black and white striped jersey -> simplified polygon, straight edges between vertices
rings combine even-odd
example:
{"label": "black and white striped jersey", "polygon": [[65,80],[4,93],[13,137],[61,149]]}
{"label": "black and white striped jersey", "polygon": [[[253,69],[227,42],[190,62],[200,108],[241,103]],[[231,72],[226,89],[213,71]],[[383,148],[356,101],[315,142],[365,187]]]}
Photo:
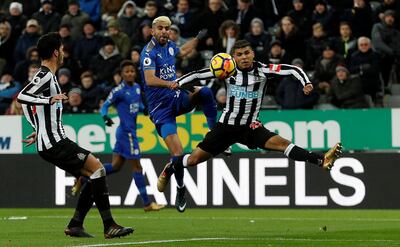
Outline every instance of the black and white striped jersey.
{"label": "black and white striped jersey", "polygon": [[46,149],[50,149],[54,144],[66,138],[65,132],[62,123],[62,103],[58,102],[50,105],[51,97],[61,93],[60,87],[56,78],[47,67],[42,66],[32,80],[18,95],[18,100],[22,105],[25,117],[35,130],[37,134],[37,150],[42,151]]}
{"label": "black and white striped jersey", "polygon": [[[226,81],[227,100],[226,105],[220,117],[219,122],[231,125],[248,125],[258,120],[259,113],[264,94],[267,86],[267,74],[292,75],[300,81],[303,85],[310,83],[309,79],[304,71],[298,67],[285,64],[271,64],[267,65],[259,62],[254,62],[252,69],[248,71],[244,71],[237,69],[237,72]],[[213,77],[212,73],[207,68],[186,74],[176,81],[181,85],[185,84],[197,79],[208,79]]]}

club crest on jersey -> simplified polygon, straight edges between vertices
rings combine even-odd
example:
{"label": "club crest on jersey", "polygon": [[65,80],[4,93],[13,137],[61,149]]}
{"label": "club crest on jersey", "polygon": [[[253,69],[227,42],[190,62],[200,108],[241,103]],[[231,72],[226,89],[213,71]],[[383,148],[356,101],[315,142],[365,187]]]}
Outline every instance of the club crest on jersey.
{"label": "club crest on jersey", "polygon": [[173,56],[174,56],[174,49],[171,47],[170,46],[168,50],[170,55]]}

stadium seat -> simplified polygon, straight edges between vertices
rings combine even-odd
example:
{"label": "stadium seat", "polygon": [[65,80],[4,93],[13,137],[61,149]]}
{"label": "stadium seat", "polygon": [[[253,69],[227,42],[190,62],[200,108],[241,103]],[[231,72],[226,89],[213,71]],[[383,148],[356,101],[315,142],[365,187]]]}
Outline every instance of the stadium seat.
{"label": "stadium seat", "polygon": [[377,12],[375,11],[379,8],[377,7],[380,7],[382,3],[381,3],[377,1],[371,1],[370,3],[371,9],[373,12]]}
{"label": "stadium seat", "polygon": [[365,93],[364,97],[367,103],[369,108],[373,108],[375,106],[371,96],[366,94]]}
{"label": "stadium seat", "polygon": [[400,84],[392,84],[390,88],[391,94],[394,95],[400,95]]}
{"label": "stadium seat", "polygon": [[392,96],[388,96],[385,102],[385,107],[392,108],[400,108],[400,95],[390,95]]}
{"label": "stadium seat", "polygon": [[273,96],[269,95],[265,95],[261,104],[261,108],[264,109],[279,109],[280,107],[276,102],[275,98]]}

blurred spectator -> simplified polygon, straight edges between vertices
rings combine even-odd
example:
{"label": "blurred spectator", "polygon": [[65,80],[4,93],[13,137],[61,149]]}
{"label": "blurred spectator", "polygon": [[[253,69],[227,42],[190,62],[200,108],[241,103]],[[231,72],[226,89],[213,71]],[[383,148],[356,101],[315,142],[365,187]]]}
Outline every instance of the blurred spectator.
{"label": "blurred spectator", "polygon": [[101,12],[101,4],[99,0],[79,0],[80,8],[83,12],[88,14],[90,16],[90,20],[94,23],[98,23],[100,22]]}
{"label": "blurred spectator", "polygon": [[215,46],[219,37],[219,25],[217,25],[227,19],[225,13],[222,9],[222,0],[209,0],[207,8],[198,14],[195,18],[193,26],[197,28],[196,29],[200,30],[204,28],[208,29],[208,37],[203,41],[199,43],[198,50],[215,50]]}
{"label": "blurred spectator", "polygon": [[76,86],[71,80],[71,71],[67,68],[60,68],[57,74],[58,80],[60,87],[62,93],[67,93],[67,95],[72,88],[72,87]]}
{"label": "blurred spectator", "polygon": [[36,74],[39,70],[41,65],[38,63],[33,63],[29,65],[28,70],[28,77],[27,79],[23,84],[21,88],[23,88],[31,82]]}
{"label": "blurred spectator", "polygon": [[330,89],[330,82],[333,78],[335,76],[336,70],[335,70],[338,64],[344,64],[344,60],[338,55],[336,55],[331,45],[326,45],[322,53],[322,55],[317,61],[315,67],[315,72],[314,77],[319,89],[321,94],[325,94],[329,93]]}
{"label": "blurred spectator", "polygon": [[[398,2],[395,0],[383,0],[382,2],[377,8],[375,12],[376,14],[375,22],[379,22],[383,21],[384,17],[384,12],[387,10],[391,10],[396,11],[398,8]],[[398,12],[397,15],[396,17],[398,17]]]}
{"label": "blurred spectator", "polygon": [[358,40],[358,50],[353,53],[351,57],[351,62],[350,71],[352,74],[356,74],[360,77],[364,93],[365,93],[371,96],[374,102],[376,103],[377,93],[382,91],[380,75],[381,71],[380,58],[379,54],[372,50],[371,41],[368,37],[360,37]]}
{"label": "blurred spectator", "polygon": [[347,22],[342,22],[341,21],[339,30],[340,34],[340,37],[338,37],[332,38],[332,44],[336,52],[341,55],[346,59],[346,64],[349,64],[349,60],[351,57],[352,51],[353,53],[356,49],[357,43],[356,39],[352,36],[352,32],[350,24]]}
{"label": "blurred spectator", "polygon": [[20,3],[16,2],[12,2],[9,7],[9,14],[8,18],[7,18],[11,26],[11,39],[13,40],[17,40],[25,28],[26,27],[26,23],[28,19],[23,13],[23,5]]}
{"label": "blurred spectator", "polygon": [[117,20],[110,20],[107,25],[107,32],[108,36],[110,36],[114,42],[123,59],[127,58],[129,54],[131,47],[130,40],[127,34],[126,34],[120,30],[120,28],[119,24]]}
{"label": "blurred spectator", "polygon": [[[292,76],[284,77],[278,86],[276,93],[276,102],[280,105],[282,109],[312,109],[315,104],[317,103],[318,99],[318,94],[316,91],[312,91],[309,95],[305,95],[303,91],[304,86],[300,83],[298,79]],[[299,67],[303,69],[304,67],[304,63],[301,59],[297,58],[292,61],[292,65]]]}
{"label": "blurred spectator", "polygon": [[282,48],[281,42],[278,40],[272,40],[270,44],[270,50],[267,63],[276,64],[282,64],[282,63],[286,64],[290,62],[289,56],[287,54],[286,50]]}
{"label": "blurred spectator", "polygon": [[5,115],[22,115],[24,114],[22,108],[21,103],[18,102],[16,96],[15,96],[12,101],[8,109],[6,110]]}
{"label": "blurred spectator", "polygon": [[169,38],[170,40],[175,42],[176,43],[178,47],[180,47],[188,41],[180,36],[180,31],[179,27],[173,24],[173,25],[170,26]]}
{"label": "blurred spectator", "polygon": [[81,70],[81,69],[77,61],[72,55],[72,51],[69,46],[63,46],[64,56],[63,63],[61,66],[61,68],[66,68],[70,70],[71,72],[71,78],[73,82],[75,82],[79,81]]}
{"label": "blurred spectator", "polygon": [[220,25],[219,32],[219,38],[216,45],[214,53],[223,52],[230,54],[232,48],[236,40],[238,39],[240,30],[239,31],[239,26],[232,20],[226,20]]}
{"label": "blurred spectator", "polygon": [[134,63],[138,66],[140,62],[140,55],[142,48],[139,46],[134,46],[131,51],[130,58]]}
{"label": "blurred spectator", "polygon": [[279,20],[287,14],[290,9],[292,0],[253,0],[254,4],[255,5],[257,10],[262,14],[261,18],[263,19],[264,23],[267,28],[274,26]]}
{"label": "blurred spectator", "polygon": [[257,18],[255,18],[251,21],[250,28],[250,32],[246,33],[245,35],[245,39],[250,42],[251,45],[255,53],[255,59],[259,61],[263,61],[265,62],[267,58],[267,52],[265,52],[269,49],[269,45],[271,41],[271,35],[264,30],[264,25],[261,19]]}
{"label": "blurred spectator", "polygon": [[103,90],[97,85],[94,82],[93,76],[91,72],[87,71],[82,73],[81,77],[82,93],[82,98],[83,102],[82,105],[84,106],[86,114],[87,113],[92,113],[97,112],[100,100],[103,94]]}
{"label": "blurred spectator", "polygon": [[315,62],[322,54],[322,52],[328,43],[328,39],[321,23],[315,23],[312,27],[312,37],[307,40],[306,41],[306,69],[309,70],[314,70]]}
{"label": "blurred spectator", "polygon": [[124,3],[122,7],[118,13],[118,22],[120,26],[120,30],[128,35],[131,41],[133,37],[138,35],[139,31],[140,19],[137,14],[137,7],[134,1],[129,0]]}
{"label": "blurred spectator", "polygon": [[360,79],[357,75],[350,75],[348,69],[343,65],[338,65],[335,70],[336,75],[331,81],[331,85],[332,103],[340,108],[369,108],[363,92]]}
{"label": "blurred spectator", "polygon": [[148,2],[147,0],[145,7],[145,12],[144,10],[145,15],[142,17],[141,21],[150,21],[150,24],[158,15],[158,7],[156,2],[151,0],[149,0]]}
{"label": "blurred spectator", "polygon": [[8,72],[4,72],[0,79],[0,115],[3,115],[5,112],[9,107],[12,101],[14,96],[18,93],[21,88],[21,84],[13,79],[12,74]]}
{"label": "blurred spectator", "polygon": [[82,95],[82,90],[79,88],[73,88],[69,91],[68,96],[68,100],[66,104],[64,104],[63,108],[63,112],[69,114],[81,113],[85,113],[84,106],[83,108],[82,102],[82,98],[81,93]]}
{"label": "blurred spectator", "polygon": [[104,40],[102,48],[99,51],[97,55],[92,58],[89,68],[93,72],[94,78],[96,82],[104,85],[110,85],[113,80],[113,74],[114,70],[118,67],[122,59],[112,39],[107,36]]}
{"label": "blurred spectator", "polygon": [[351,24],[352,22],[353,31],[353,35],[357,38],[361,36],[365,36],[369,37],[371,34],[371,30],[373,22],[372,21],[373,16],[370,4],[365,0],[353,0],[354,2],[353,8],[348,10],[347,12],[349,13],[350,19]]}
{"label": "blurred spectator", "polygon": [[333,23],[333,11],[329,9],[326,1],[324,0],[316,0],[315,3],[314,10],[312,14],[312,21],[315,23],[319,22],[323,25],[324,29],[328,35],[328,36],[333,35],[335,31]]}
{"label": "blurred spectator", "polygon": [[58,27],[60,23],[61,18],[59,14],[53,10],[53,5],[52,0],[41,0],[42,8],[41,6],[40,10],[32,15],[32,18],[37,20],[41,26],[43,34],[45,34],[49,32],[54,32],[58,30]]}
{"label": "blurred spectator", "polygon": [[297,25],[298,28],[300,32],[304,34],[305,37],[309,37],[311,34],[311,15],[307,8],[305,8],[304,0],[293,0],[292,5],[293,3],[293,9],[289,11],[287,15],[292,18]]}
{"label": "blurred spectator", "polygon": [[71,28],[71,36],[73,40],[77,40],[82,37],[82,29],[85,23],[90,20],[90,18],[88,14],[80,10],[80,6],[78,1],[76,0],[69,0],[68,3],[68,9],[67,13],[63,16],[61,20],[61,24],[68,24]]}
{"label": "blurred spectator", "polygon": [[384,19],[381,23],[377,23],[373,26],[372,31],[372,46],[377,52],[381,54],[382,70],[382,74],[384,81],[386,87],[389,83],[389,77],[392,67],[395,62],[400,63],[399,59],[400,57],[400,32],[394,28],[395,16],[395,12],[391,10],[386,10],[384,14]]}
{"label": "blurred spectator", "polygon": [[16,63],[24,59],[26,55],[26,53],[29,47],[36,46],[36,44],[41,34],[41,29],[36,19],[31,19],[27,22],[25,30],[19,38],[16,45],[14,53],[14,58]]}
{"label": "blurred spectator", "polygon": [[96,55],[98,53],[102,46],[102,37],[96,34],[95,33],[95,29],[93,25],[90,21],[86,21],[88,22],[84,23],[83,28],[84,37],[77,41],[76,44],[74,52],[74,56],[78,61],[78,62],[83,69],[87,69],[89,67],[92,57]]}
{"label": "blurred spectator", "polygon": [[16,65],[13,73],[14,77],[17,81],[24,82],[28,79],[28,69],[31,64],[36,63],[40,63],[39,54],[37,49],[36,46],[32,46],[27,50],[26,55],[26,59],[25,59],[21,61]]}
{"label": "blurred spectator", "polygon": [[282,47],[287,53],[288,58],[289,56],[289,62],[295,58],[300,58],[304,59],[304,52],[305,48],[304,39],[300,33],[299,33],[294,21],[291,17],[285,16],[280,22],[280,27],[278,31],[275,36],[281,41]]}
{"label": "blurred spectator", "polygon": [[132,40],[132,44],[133,46],[137,46],[144,47],[150,40],[152,36],[152,23],[148,20],[144,20],[140,25],[139,31],[140,31],[138,36],[137,36]]}
{"label": "blurred spectator", "polygon": [[5,20],[4,20],[0,22],[0,60],[2,60],[0,63],[0,75],[4,69],[9,69],[9,70],[13,68],[15,64],[14,63],[13,53],[15,45],[14,41],[11,38],[11,26],[9,22]]}
{"label": "blurred spectator", "polygon": [[194,29],[192,25],[191,25],[193,21],[194,15],[192,11],[190,11],[189,4],[189,0],[178,0],[176,12],[171,16],[171,21],[176,25],[179,27],[181,36],[184,38],[194,37],[196,34]]}
{"label": "blurred spectator", "polygon": [[228,18],[235,21],[236,23],[240,28],[240,37],[243,37],[245,34],[249,32],[251,22],[254,18],[259,16],[251,0],[237,0],[237,7],[232,7],[228,12]]}
{"label": "blurred spectator", "polygon": [[222,87],[217,91],[217,92],[215,97],[217,102],[217,110],[223,110],[225,108],[227,99],[226,89]]}
{"label": "blurred spectator", "polygon": [[[115,70],[113,74],[113,82],[111,86],[111,88],[115,86],[118,86],[121,82],[122,81],[121,72],[119,68],[115,69]],[[106,98],[108,94],[107,92],[106,96]]]}
{"label": "blurred spectator", "polygon": [[67,47],[68,47],[69,51],[73,51],[75,47],[75,39],[74,41],[71,35],[71,27],[67,24],[63,24],[61,25],[60,26],[58,32],[61,37],[64,48]]}

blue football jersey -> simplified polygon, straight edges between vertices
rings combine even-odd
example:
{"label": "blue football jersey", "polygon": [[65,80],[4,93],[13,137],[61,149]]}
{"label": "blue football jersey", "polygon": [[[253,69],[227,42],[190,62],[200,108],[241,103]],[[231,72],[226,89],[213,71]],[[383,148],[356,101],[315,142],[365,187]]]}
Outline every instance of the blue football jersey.
{"label": "blue football jersey", "polygon": [[140,62],[140,69],[144,84],[143,88],[145,93],[149,109],[150,112],[165,99],[169,99],[175,95],[176,91],[163,87],[154,87],[148,86],[145,80],[144,71],[147,70],[155,70],[155,76],[161,79],[169,81],[174,81],[176,78],[175,60],[175,56],[179,53],[179,49],[173,41],[169,41],[166,45],[162,46],[158,43],[154,36],[149,43],[144,47],[141,53]]}
{"label": "blue football jersey", "polygon": [[117,109],[118,114],[120,121],[120,127],[124,130],[129,131],[136,130],[136,120],[138,112],[143,110],[144,107],[141,98],[141,94],[140,85],[136,83],[134,85],[130,86],[123,81],[122,80],[121,84],[114,88],[112,90],[108,96],[101,109],[101,116],[107,115],[109,106],[114,105]]}

